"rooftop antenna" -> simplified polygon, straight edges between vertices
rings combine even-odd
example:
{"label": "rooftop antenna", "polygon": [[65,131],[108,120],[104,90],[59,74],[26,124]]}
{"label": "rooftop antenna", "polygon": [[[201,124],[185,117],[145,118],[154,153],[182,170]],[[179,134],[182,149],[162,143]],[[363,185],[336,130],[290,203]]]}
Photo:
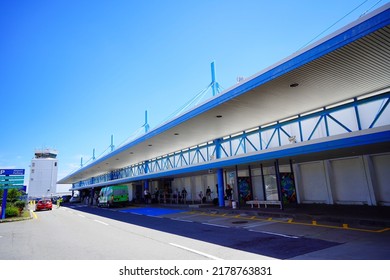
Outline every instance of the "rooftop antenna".
{"label": "rooftop antenna", "polygon": [[111,149],[111,153],[113,151],[115,146],[114,147],[113,140],[113,135],[111,135],[111,143],[110,147]]}
{"label": "rooftop antenna", "polygon": [[95,154],[95,147],[93,150],[93,155],[92,160],[95,160],[96,159]]}
{"label": "rooftop antenna", "polygon": [[217,93],[217,86],[215,70],[215,64],[213,61],[211,64],[211,78],[212,82],[211,80],[212,92],[212,93],[214,97]]}
{"label": "rooftop antenna", "polygon": [[149,128],[148,119],[148,113],[146,109],[145,112],[145,121],[144,125],[143,125],[145,129],[145,133],[146,133],[148,132],[150,127]]}
{"label": "rooftop antenna", "polygon": [[81,157],[81,159],[80,166],[83,167],[83,157]]}

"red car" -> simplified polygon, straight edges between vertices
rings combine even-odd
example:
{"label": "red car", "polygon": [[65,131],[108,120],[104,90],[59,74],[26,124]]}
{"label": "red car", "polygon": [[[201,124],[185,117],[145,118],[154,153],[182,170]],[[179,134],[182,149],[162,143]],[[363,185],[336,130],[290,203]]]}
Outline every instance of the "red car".
{"label": "red car", "polygon": [[35,209],[36,211],[45,210],[52,210],[52,203],[50,199],[42,199],[41,201],[40,199],[36,205],[36,209]]}

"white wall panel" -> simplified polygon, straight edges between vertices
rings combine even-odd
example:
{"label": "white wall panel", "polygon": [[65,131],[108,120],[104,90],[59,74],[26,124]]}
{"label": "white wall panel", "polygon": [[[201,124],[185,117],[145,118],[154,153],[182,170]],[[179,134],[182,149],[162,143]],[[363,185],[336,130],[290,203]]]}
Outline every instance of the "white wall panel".
{"label": "white wall panel", "polygon": [[386,154],[382,155],[376,155],[371,157],[374,168],[374,177],[375,175],[374,182],[375,182],[374,186],[374,190],[376,197],[376,199],[379,205],[385,205],[390,206],[390,154]]}
{"label": "white wall panel", "polygon": [[327,184],[326,175],[324,169],[324,164],[321,160],[317,162],[314,162],[299,164],[299,172],[300,172],[298,181],[299,183],[299,191],[300,199],[301,203],[329,203],[329,197],[327,189]]}
{"label": "white wall panel", "polygon": [[343,159],[331,160],[331,184],[334,202],[337,204],[371,204],[368,188],[368,184],[363,162],[362,157],[356,157],[352,158],[347,158]]}

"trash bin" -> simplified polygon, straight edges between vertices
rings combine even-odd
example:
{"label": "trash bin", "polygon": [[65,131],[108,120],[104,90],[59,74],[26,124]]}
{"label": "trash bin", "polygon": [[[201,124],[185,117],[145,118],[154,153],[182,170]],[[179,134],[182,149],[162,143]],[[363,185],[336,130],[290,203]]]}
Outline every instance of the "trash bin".
{"label": "trash bin", "polygon": [[232,208],[235,209],[237,208],[237,202],[236,201],[232,201]]}

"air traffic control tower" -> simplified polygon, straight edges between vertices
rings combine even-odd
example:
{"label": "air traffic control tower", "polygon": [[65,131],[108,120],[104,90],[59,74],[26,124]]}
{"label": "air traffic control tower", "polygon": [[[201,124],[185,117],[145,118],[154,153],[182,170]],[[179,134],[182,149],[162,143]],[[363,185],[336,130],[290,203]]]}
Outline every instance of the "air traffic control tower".
{"label": "air traffic control tower", "polygon": [[32,159],[30,169],[30,176],[28,189],[28,193],[29,197],[49,197],[56,192],[56,187],[58,168],[57,151],[53,149],[40,149],[35,151],[34,158]]}

